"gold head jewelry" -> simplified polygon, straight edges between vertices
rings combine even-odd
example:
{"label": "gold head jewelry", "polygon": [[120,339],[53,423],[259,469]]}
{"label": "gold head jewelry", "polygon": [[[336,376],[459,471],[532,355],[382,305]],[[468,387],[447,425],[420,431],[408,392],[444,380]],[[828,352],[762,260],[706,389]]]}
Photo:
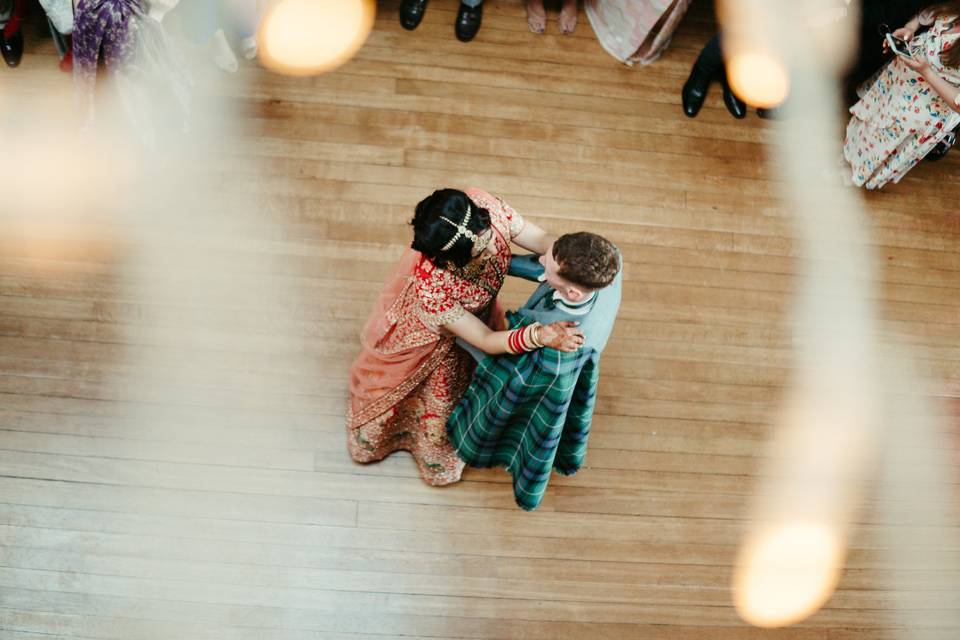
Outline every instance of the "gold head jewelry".
{"label": "gold head jewelry", "polygon": [[472,231],[467,226],[471,218],[472,212],[469,202],[462,222],[458,224],[446,217],[442,216],[439,218],[457,229],[456,233],[453,236],[441,249],[441,251],[448,251],[458,240],[461,236],[467,238],[473,243],[475,252],[481,252],[489,241],[489,237],[482,240]]}

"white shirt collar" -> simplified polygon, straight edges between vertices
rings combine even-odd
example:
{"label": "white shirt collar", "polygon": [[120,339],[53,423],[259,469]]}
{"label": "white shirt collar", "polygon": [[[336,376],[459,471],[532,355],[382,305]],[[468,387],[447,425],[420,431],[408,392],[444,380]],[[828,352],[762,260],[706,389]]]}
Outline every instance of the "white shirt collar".
{"label": "white shirt collar", "polygon": [[554,291],[553,296],[553,300],[556,306],[562,309],[570,315],[586,315],[590,310],[592,302],[598,292],[594,291],[589,297],[580,302],[576,303],[566,300],[559,292]]}

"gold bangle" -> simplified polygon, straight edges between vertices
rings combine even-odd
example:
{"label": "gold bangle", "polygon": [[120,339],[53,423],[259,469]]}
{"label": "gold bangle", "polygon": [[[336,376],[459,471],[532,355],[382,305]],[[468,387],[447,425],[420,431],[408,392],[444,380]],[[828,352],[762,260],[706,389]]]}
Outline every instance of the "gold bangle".
{"label": "gold bangle", "polygon": [[541,331],[543,324],[536,322],[531,332],[531,340],[536,348],[543,348],[544,346],[541,336]]}

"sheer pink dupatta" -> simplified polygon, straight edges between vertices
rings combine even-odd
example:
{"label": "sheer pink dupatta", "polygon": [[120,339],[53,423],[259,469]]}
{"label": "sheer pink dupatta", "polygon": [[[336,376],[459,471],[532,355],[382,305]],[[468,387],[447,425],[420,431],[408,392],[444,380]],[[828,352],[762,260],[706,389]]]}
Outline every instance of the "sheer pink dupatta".
{"label": "sheer pink dupatta", "polygon": [[404,253],[395,271],[388,279],[366,323],[361,338],[362,350],[350,369],[348,420],[348,428],[358,428],[389,409],[402,399],[425,378],[453,346],[453,339],[430,331],[415,316],[414,274],[421,258],[420,253],[408,248]]}
{"label": "sheer pink dupatta", "polygon": [[421,253],[407,248],[393,274],[387,279],[360,338],[361,352],[350,368],[350,403],[347,416],[347,426],[352,429],[362,426],[400,402],[436,368],[454,345],[453,338],[433,332],[422,323],[416,313],[415,271],[421,259]]}
{"label": "sheer pink dupatta", "polygon": [[[395,271],[388,279],[366,323],[361,338],[362,350],[350,369],[348,422],[348,428],[355,429],[378,417],[401,401],[439,366],[451,349],[458,349],[451,335],[433,332],[423,324],[417,312],[418,303],[415,290],[415,272],[423,255],[409,247],[402,256]],[[484,314],[479,316],[495,331],[504,329],[506,325],[503,310],[495,296]],[[503,240],[502,234],[494,227],[495,233]],[[464,357],[471,358],[464,352]]]}

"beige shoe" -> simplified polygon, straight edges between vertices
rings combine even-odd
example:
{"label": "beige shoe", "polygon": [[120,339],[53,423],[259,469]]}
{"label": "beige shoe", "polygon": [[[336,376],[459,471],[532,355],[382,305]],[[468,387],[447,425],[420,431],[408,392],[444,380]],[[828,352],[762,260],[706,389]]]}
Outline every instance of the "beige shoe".
{"label": "beige shoe", "polygon": [[239,66],[238,61],[222,29],[218,29],[214,35],[211,43],[213,59],[217,66],[221,69],[229,73],[233,73],[237,72]]}

